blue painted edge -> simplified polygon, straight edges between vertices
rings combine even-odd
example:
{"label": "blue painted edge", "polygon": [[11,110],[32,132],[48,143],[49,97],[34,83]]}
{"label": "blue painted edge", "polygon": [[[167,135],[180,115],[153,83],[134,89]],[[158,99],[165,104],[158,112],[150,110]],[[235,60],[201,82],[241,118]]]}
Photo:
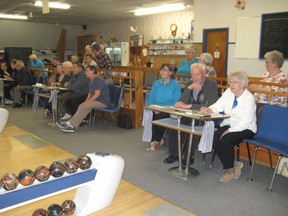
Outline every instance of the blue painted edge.
{"label": "blue painted edge", "polygon": [[7,193],[0,195],[0,209],[8,208],[9,207],[15,205],[43,196],[56,192],[88,182],[94,180],[96,175],[97,171],[96,169],[92,169],[90,170],[84,171],[82,172],[69,175],[50,181],[35,185],[29,186],[29,187]]}

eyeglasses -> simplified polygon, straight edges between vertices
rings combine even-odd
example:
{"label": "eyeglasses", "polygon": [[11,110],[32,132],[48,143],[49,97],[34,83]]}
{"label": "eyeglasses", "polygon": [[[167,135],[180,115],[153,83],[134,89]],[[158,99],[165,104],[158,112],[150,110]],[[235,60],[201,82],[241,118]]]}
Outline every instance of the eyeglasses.
{"label": "eyeglasses", "polygon": [[228,84],[229,86],[239,84],[242,82],[236,81],[228,81]]}
{"label": "eyeglasses", "polygon": [[169,70],[168,70],[163,69],[159,71],[163,72],[170,72],[170,70]]}
{"label": "eyeglasses", "polygon": [[191,74],[192,77],[198,77],[204,74],[200,73],[196,73],[198,74]]}

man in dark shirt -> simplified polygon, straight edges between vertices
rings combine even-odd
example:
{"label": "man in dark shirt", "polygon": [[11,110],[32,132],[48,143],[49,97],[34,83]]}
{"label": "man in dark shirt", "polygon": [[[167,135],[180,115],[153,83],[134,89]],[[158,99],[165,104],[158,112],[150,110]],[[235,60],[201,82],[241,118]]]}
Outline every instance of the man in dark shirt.
{"label": "man in dark shirt", "polygon": [[[58,101],[58,112],[63,115],[62,116],[61,120],[67,120],[75,113],[77,109],[79,104],[83,102],[86,98],[88,94],[90,82],[85,73],[81,64],[82,63],[74,63],[73,66],[73,74],[69,82],[64,82],[64,87],[68,88],[70,90],[59,96]],[[63,68],[65,72],[65,64],[63,64]]]}
{"label": "man in dark shirt", "polygon": [[[205,74],[205,66],[200,63],[192,64],[190,71],[191,75],[191,80],[186,85],[183,93],[180,99],[174,106],[176,108],[199,110],[202,107],[209,106],[217,101],[218,97],[218,92],[216,82],[206,79]],[[164,163],[171,163],[175,162],[178,158],[178,140],[177,131],[173,130],[169,130],[169,155],[164,161]],[[196,148],[197,143],[200,141],[200,137],[195,135],[193,136],[192,145],[191,158],[190,162],[193,163],[194,161],[194,155]],[[183,117],[180,122],[185,125],[191,125],[191,118],[187,118]],[[189,139],[186,139],[185,148],[184,160],[183,161],[185,164],[187,153],[188,147],[188,143]],[[195,122],[195,126],[197,123],[199,126],[199,122]]]}
{"label": "man in dark shirt", "polygon": [[22,107],[21,102],[21,95],[23,91],[28,90],[32,90],[32,85],[36,83],[33,83],[33,79],[31,73],[25,69],[24,64],[22,60],[17,60],[16,65],[16,72],[13,77],[14,81],[15,79],[17,83],[17,85],[14,89],[14,104],[13,108],[17,108]]}

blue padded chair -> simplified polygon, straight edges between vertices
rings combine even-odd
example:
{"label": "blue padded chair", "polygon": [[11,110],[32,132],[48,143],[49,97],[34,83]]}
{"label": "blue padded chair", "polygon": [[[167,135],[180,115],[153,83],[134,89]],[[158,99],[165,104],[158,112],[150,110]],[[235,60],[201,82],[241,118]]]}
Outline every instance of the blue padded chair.
{"label": "blue padded chair", "polygon": [[277,152],[279,155],[276,165],[268,191],[272,191],[272,187],[279,164],[283,156],[288,156],[288,135],[287,131],[288,125],[288,108],[269,105],[265,104],[263,107],[261,118],[257,132],[253,139],[245,139],[244,142],[251,143],[256,145],[254,153],[252,165],[249,178],[248,180],[252,181],[252,175],[254,170],[256,159],[257,151],[259,147],[265,148],[269,151],[270,159],[270,164],[272,168],[271,151]]}
{"label": "blue padded chair", "polygon": [[[259,127],[259,123],[261,118],[263,106],[265,104],[261,103],[257,103],[256,106],[256,110],[257,124],[257,128]],[[247,151],[249,163],[250,166],[252,166],[252,162],[251,157],[249,143],[246,142]],[[240,144],[242,143],[240,143],[236,145],[236,157],[237,161],[240,161]],[[213,149],[212,151],[212,156],[210,164],[210,167],[212,167],[215,159],[216,153]],[[205,154],[203,154],[202,161],[202,162],[204,166]],[[216,127],[216,123],[219,126],[222,120],[218,120],[215,124]],[[243,142],[245,142],[244,139]],[[272,163],[271,166],[272,168]],[[271,154],[270,155],[271,157]]]}
{"label": "blue padded chair", "polygon": [[[112,84],[108,84],[108,87],[110,95],[110,101],[111,101],[110,105],[106,108],[95,108],[94,111],[100,111],[103,113],[105,112],[110,113],[113,120],[116,125],[117,125],[117,123],[113,115],[113,113],[115,113],[120,109],[121,105],[122,98],[123,92],[123,87],[119,86],[116,86]],[[94,112],[93,122],[92,129],[93,131],[94,127],[96,115],[96,112]]]}

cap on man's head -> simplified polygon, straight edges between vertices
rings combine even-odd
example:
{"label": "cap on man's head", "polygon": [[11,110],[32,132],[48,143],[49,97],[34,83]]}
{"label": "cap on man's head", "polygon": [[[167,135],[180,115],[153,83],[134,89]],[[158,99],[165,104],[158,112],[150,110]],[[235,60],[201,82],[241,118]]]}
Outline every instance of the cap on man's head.
{"label": "cap on man's head", "polygon": [[98,51],[100,50],[100,44],[99,44],[95,42],[91,45],[91,47],[92,49]]}

